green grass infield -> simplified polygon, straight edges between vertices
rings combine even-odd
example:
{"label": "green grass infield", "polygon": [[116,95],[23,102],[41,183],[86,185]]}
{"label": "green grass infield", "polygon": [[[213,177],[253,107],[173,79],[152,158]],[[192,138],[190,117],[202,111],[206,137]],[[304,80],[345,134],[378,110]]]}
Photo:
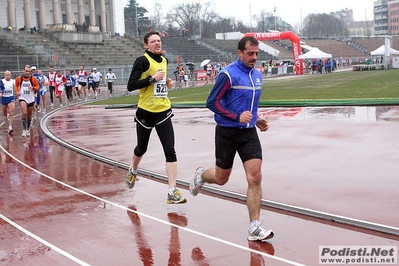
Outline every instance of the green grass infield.
{"label": "green grass infield", "polygon": [[[330,74],[321,74],[281,77],[265,77],[263,83],[260,105],[264,107],[271,106],[308,106],[351,105],[395,105],[399,104],[399,69],[392,70],[370,71],[350,71],[334,72]],[[204,107],[207,98],[212,88],[212,84],[207,86],[183,88],[169,90],[168,95],[172,103],[172,107]],[[138,100],[138,95],[129,95],[110,99],[97,101],[89,104],[105,105],[109,108],[121,108],[136,107]]]}

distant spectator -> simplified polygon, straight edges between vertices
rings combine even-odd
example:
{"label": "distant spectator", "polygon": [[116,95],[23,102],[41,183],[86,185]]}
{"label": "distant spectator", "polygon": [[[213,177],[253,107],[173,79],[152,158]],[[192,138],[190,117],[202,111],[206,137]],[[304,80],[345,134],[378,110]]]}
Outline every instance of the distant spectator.
{"label": "distant spectator", "polygon": [[195,79],[194,78],[194,70],[195,70],[193,65],[190,65],[189,68],[190,81],[191,80]]}
{"label": "distant spectator", "polygon": [[185,84],[186,87],[187,83],[185,79],[185,72],[183,68],[181,67],[180,66],[179,73],[179,88],[181,85],[182,80]]}

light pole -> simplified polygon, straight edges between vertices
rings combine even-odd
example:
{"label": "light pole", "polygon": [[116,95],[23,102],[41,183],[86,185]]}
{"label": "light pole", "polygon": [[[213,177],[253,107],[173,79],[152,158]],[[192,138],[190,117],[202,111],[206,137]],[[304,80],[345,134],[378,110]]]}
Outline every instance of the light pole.
{"label": "light pole", "polygon": [[136,15],[135,13],[136,27],[136,36],[139,37],[139,31],[138,18],[137,9],[138,3],[135,3],[135,11]]}
{"label": "light pole", "polygon": [[277,9],[278,8],[274,7],[274,11],[272,12],[274,12],[275,24],[275,30],[277,30],[277,19],[276,15]]}

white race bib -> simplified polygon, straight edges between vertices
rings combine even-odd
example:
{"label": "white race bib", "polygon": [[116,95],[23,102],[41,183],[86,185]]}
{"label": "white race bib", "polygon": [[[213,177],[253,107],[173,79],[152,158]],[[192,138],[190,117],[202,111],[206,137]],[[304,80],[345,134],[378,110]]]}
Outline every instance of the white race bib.
{"label": "white race bib", "polygon": [[166,84],[166,78],[163,79],[163,80],[155,82],[154,85],[154,97],[160,98],[164,98],[167,97],[168,93],[168,90]]}

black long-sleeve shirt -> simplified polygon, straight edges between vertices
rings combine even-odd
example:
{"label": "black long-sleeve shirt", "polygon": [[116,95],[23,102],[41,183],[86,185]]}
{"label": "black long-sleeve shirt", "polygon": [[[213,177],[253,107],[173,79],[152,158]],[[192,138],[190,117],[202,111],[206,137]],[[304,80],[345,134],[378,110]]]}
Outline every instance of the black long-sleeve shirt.
{"label": "black long-sleeve shirt", "polygon": [[[142,73],[148,70],[150,66],[150,64],[147,58],[143,55],[139,57],[138,57],[134,63],[132,69],[129,80],[127,85],[127,89],[129,92],[131,91],[140,89],[146,87],[150,85],[150,81],[151,75],[147,78],[140,80]],[[159,63],[163,61],[161,55],[154,54],[147,50],[146,49],[146,53],[152,58]]]}

